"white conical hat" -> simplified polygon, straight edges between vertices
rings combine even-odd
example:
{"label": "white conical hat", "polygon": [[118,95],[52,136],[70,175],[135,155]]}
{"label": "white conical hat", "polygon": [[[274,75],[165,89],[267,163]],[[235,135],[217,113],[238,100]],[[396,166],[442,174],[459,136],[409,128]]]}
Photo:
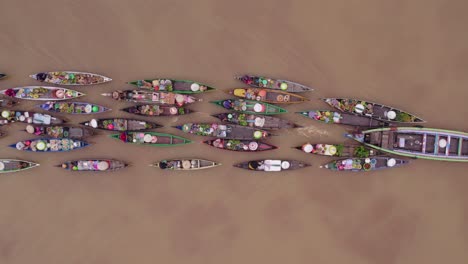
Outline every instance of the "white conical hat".
{"label": "white conical hat", "polygon": [[314,148],[312,144],[308,143],[306,145],[305,143],[302,147],[302,150],[307,153],[311,153],[312,152]]}
{"label": "white conical hat", "polygon": [[442,138],[442,139],[439,140],[438,144],[440,148],[445,148],[447,145],[447,140]]}
{"label": "white conical hat", "polygon": [[3,118],[8,118],[10,116],[10,112],[6,110],[4,110],[4,112],[3,110],[1,114]]}
{"label": "white conical hat", "polygon": [[108,168],[109,170],[109,163],[106,161],[100,161],[97,165],[98,170],[103,171],[107,170]]}
{"label": "white conical hat", "polygon": [[262,112],[263,110],[264,109],[262,104],[256,103],[254,106],[254,111],[257,112]]}
{"label": "white conical hat", "polygon": [[44,141],[38,141],[36,145],[36,148],[39,150],[45,150],[47,145],[46,144]]}
{"label": "white conical hat", "polygon": [[5,168],[5,164],[2,162],[0,162],[0,171],[3,171]]}
{"label": "white conical hat", "polygon": [[355,112],[360,113],[362,113],[364,111],[365,107],[361,104],[357,104],[355,107]]}
{"label": "white conical hat", "polygon": [[182,162],[182,168],[187,169],[191,168],[191,162],[189,160],[185,160],[183,161]]}
{"label": "white conical hat", "polygon": [[144,137],[144,142],[149,143],[152,141],[152,135],[150,134],[145,134]]}
{"label": "white conical hat", "polygon": [[265,118],[260,117],[256,117],[255,120],[255,126],[259,127],[263,127],[265,122]]}
{"label": "white conical hat", "polygon": [[97,128],[98,126],[97,120],[96,119],[92,119],[89,123],[90,126],[94,128]]}
{"label": "white conical hat", "polygon": [[396,112],[394,111],[388,111],[387,114],[387,118],[391,120],[395,119],[396,117]]}
{"label": "white conical hat", "polygon": [[27,125],[26,127],[26,131],[29,133],[33,134],[35,131],[34,127],[31,125]]}
{"label": "white conical hat", "polygon": [[281,168],[286,170],[286,169],[290,168],[290,163],[287,161],[283,161],[281,164]]}
{"label": "white conical hat", "polygon": [[91,104],[87,104],[85,107],[85,113],[91,113],[92,111],[92,105]]}
{"label": "white conical hat", "polygon": [[258,143],[254,141],[253,141],[249,143],[248,148],[251,150],[257,150],[258,146]]}
{"label": "white conical hat", "polygon": [[184,95],[180,94],[176,94],[175,97],[176,102],[181,103],[183,103],[185,99]]}
{"label": "white conical hat", "polygon": [[196,83],[193,83],[191,86],[191,90],[194,91],[199,91],[200,87],[200,85]]}
{"label": "white conical hat", "polygon": [[19,141],[16,145],[16,147],[18,150],[22,150],[25,146],[24,143],[20,141],[20,143]]}
{"label": "white conical hat", "polygon": [[388,167],[392,167],[396,165],[396,160],[393,158],[391,158],[387,160],[387,165]]}

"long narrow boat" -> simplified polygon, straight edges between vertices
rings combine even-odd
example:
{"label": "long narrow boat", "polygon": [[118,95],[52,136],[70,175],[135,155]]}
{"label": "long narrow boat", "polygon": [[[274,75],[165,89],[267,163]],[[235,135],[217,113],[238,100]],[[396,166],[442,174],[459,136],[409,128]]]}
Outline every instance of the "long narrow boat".
{"label": "long narrow boat", "polygon": [[277,149],[277,147],[263,142],[252,140],[244,140],[224,139],[219,138],[214,140],[209,140],[202,142],[210,146],[221,149],[233,151],[244,152],[258,152],[270,150]]}
{"label": "long narrow boat", "polygon": [[214,90],[212,87],[196,82],[185,80],[161,79],[148,79],[146,80],[139,80],[130,82],[128,83],[136,86],[141,89],[147,89],[155,91],[164,91],[183,94],[190,94],[201,93]]}
{"label": "long narrow boat", "polygon": [[6,77],[8,75],[1,73],[0,74],[0,79],[2,79]]}
{"label": "long narrow boat", "polygon": [[313,144],[307,143],[303,145],[295,148],[301,150],[306,153],[326,156],[347,157],[352,157],[365,158],[383,154],[382,152],[362,145],[352,144]]}
{"label": "long narrow boat", "polygon": [[392,154],[414,158],[426,159],[444,161],[449,161],[468,162],[468,133],[455,131],[429,128],[409,127],[394,127],[390,128],[386,128],[372,129],[346,136],[375,149]]}
{"label": "long narrow boat", "polygon": [[233,113],[224,113],[213,115],[211,116],[218,118],[223,122],[227,122],[238,125],[258,128],[263,129],[286,129],[299,127],[297,125],[287,120],[278,118],[277,117],[260,115],[247,114],[235,112]]}
{"label": "long narrow boat", "polygon": [[41,72],[28,76],[41,82],[50,83],[60,85],[93,85],[100,84],[112,81],[112,79],[98,74],[82,72],[72,71],[55,71],[51,72]]}
{"label": "long narrow boat", "polygon": [[19,104],[19,101],[10,97],[1,96],[0,99],[0,106],[3,107],[13,107]]}
{"label": "long narrow boat", "polygon": [[344,171],[361,172],[377,170],[398,167],[409,163],[408,161],[400,159],[390,157],[382,156],[376,156],[378,157],[364,158],[353,158],[336,160],[324,165],[323,167],[331,170],[338,171]]}
{"label": "long narrow boat", "polygon": [[20,99],[33,100],[41,101],[58,100],[63,100],[74,99],[85,95],[85,94],[77,91],[65,88],[56,87],[34,86],[27,86],[23,87],[12,88],[0,91],[0,94],[4,94],[4,95]]}
{"label": "long narrow boat", "polygon": [[22,111],[7,110],[3,110],[1,114],[2,118],[4,118],[10,121],[23,122],[23,123],[36,124],[47,125],[60,124],[65,123],[65,120],[57,118],[47,114],[38,113],[34,112]]}
{"label": "long narrow boat", "polygon": [[0,173],[6,173],[23,171],[29,169],[39,166],[39,165],[40,164],[29,161],[13,159],[0,159]]}
{"label": "long narrow boat", "polygon": [[343,112],[347,113],[351,113],[360,116],[364,116],[383,121],[387,122],[404,123],[421,123],[426,121],[414,115],[398,109],[380,104],[372,102],[368,102],[363,100],[343,98],[324,98],[323,101],[329,105]]}
{"label": "long narrow boat", "polygon": [[295,93],[301,92],[312,91],[313,89],[304,85],[290,81],[286,80],[277,79],[273,79],[265,77],[256,76],[248,75],[244,75],[240,76],[237,76],[234,78],[252,87],[265,88],[280,90]]}
{"label": "long narrow boat", "polygon": [[309,164],[294,160],[272,160],[269,159],[265,160],[253,160],[233,165],[239,168],[256,171],[275,172],[283,171],[288,170],[293,170],[303,168],[310,166]]}
{"label": "long narrow boat", "polygon": [[144,116],[173,116],[184,115],[193,112],[190,109],[182,107],[170,106],[165,106],[154,104],[147,104],[143,105],[137,105],[129,107],[123,109],[121,110],[132,114],[134,114]]}
{"label": "long narrow boat", "polygon": [[11,144],[10,147],[15,148],[19,150],[35,152],[65,152],[82,148],[90,145],[86,142],[78,140],[62,138],[41,138],[39,139],[35,139],[20,141],[15,144]]}
{"label": "long narrow boat", "polygon": [[273,115],[276,114],[287,113],[287,110],[275,105],[269,104],[268,103],[249,100],[239,99],[229,99],[225,100],[212,101],[214,102],[211,102],[226,109],[244,113],[253,114]]}
{"label": "long narrow boat", "polygon": [[63,163],[59,166],[66,170],[75,171],[94,171],[98,172],[113,171],[119,170],[124,168],[128,166],[125,162],[117,160],[107,159],[90,159],[86,160],[77,160],[67,161]]}
{"label": "long narrow boat", "polygon": [[92,129],[82,127],[64,126],[36,126],[28,125],[25,130],[28,133],[33,134],[37,136],[44,136],[54,138],[64,138],[79,139],[83,139],[91,136],[94,134]]}
{"label": "long narrow boat", "polygon": [[60,102],[50,101],[38,106],[42,109],[51,112],[67,114],[97,114],[112,110],[108,108],[103,106],[102,106],[85,102]]}
{"label": "long narrow boat", "polygon": [[281,104],[291,104],[305,102],[310,100],[305,97],[292,93],[281,91],[267,89],[255,88],[237,88],[227,91],[231,94],[237,97],[256,101],[260,101],[268,103]]}
{"label": "long narrow boat", "polygon": [[220,138],[247,140],[259,139],[264,138],[271,135],[266,131],[260,130],[253,128],[236,125],[228,124],[224,125],[215,123],[187,123],[176,127],[184,132],[201,136],[208,136]]}
{"label": "long narrow boat", "polygon": [[124,133],[110,135],[111,138],[118,139],[126,143],[130,143],[137,144],[160,147],[177,146],[191,143],[193,142],[189,140],[175,135],[163,133],[153,132],[122,132]]}
{"label": "long narrow boat", "polygon": [[312,110],[310,111],[295,112],[297,113],[317,121],[326,123],[331,124],[336,124],[353,126],[360,127],[377,127],[388,126],[388,124],[382,121],[376,120],[368,117],[362,116],[358,116],[353,114],[341,112],[337,112],[325,110]]}
{"label": "long narrow boat", "polygon": [[221,165],[221,163],[219,163],[212,161],[201,159],[174,159],[170,160],[164,160],[157,162],[156,162],[151,166],[157,167],[163,170],[197,170],[213,168]]}
{"label": "long narrow boat", "polygon": [[112,131],[133,131],[146,130],[158,128],[163,127],[160,125],[155,123],[142,120],[131,119],[119,118],[110,118],[106,119],[93,119],[87,122],[83,122],[79,124],[91,127],[97,129],[107,130]]}
{"label": "long narrow boat", "polygon": [[194,97],[189,95],[179,94],[168,92],[158,92],[139,90],[130,90],[118,91],[120,90],[109,93],[103,93],[102,95],[107,97],[111,97],[115,100],[120,101],[126,101],[140,103],[155,103],[163,105],[174,105],[181,106],[199,101],[202,101],[202,99],[198,99]]}

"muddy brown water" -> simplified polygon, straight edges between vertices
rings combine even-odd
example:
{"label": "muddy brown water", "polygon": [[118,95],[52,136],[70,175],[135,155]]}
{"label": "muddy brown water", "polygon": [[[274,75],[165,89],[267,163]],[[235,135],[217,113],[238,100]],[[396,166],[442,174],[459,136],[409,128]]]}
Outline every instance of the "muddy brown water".
{"label": "muddy brown water", "polygon": [[[109,1],[4,1],[0,10],[0,71],[9,74],[9,78],[0,81],[0,88],[39,84],[27,76],[32,73],[49,70],[78,70],[100,73],[115,79],[110,84],[75,88],[88,94],[83,100],[111,107],[113,111],[95,117],[133,117],[119,110],[129,105],[101,97],[101,93],[130,87],[126,81],[156,77],[196,80],[217,87],[217,91],[201,95],[204,101],[190,106],[199,113],[175,118],[146,118],[165,125],[160,131],[172,133],[196,140],[195,144],[171,148],[155,148],[124,144],[109,138],[105,131],[90,139],[92,146],[82,150],[65,153],[24,153],[6,146],[30,136],[22,131],[24,123],[1,128],[9,135],[1,140],[0,157],[26,159],[41,163],[40,167],[23,173],[0,175],[0,263],[212,263],[466,263],[468,259],[468,205],[466,164],[416,160],[406,167],[363,174],[335,173],[318,168],[329,158],[309,156],[291,147],[307,142],[343,142],[344,127],[316,123],[293,113],[300,110],[328,108],[317,98],[335,96],[363,98],[404,109],[429,121],[426,126],[467,131],[468,39],[465,31],[467,3],[462,1],[212,1]],[[190,121],[213,122],[212,114],[224,111],[208,101],[229,97],[222,91],[243,86],[232,77],[244,73],[252,73],[293,80],[314,87],[316,91],[304,94],[312,101],[287,107],[289,113],[281,116],[304,126],[300,129],[285,131],[267,141],[281,148],[273,151],[248,155],[213,149],[200,143],[205,138],[182,133],[170,127]],[[97,174],[66,172],[54,166],[65,160],[100,157],[120,159],[131,163],[131,167],[115,173]],[[291,172],[272,174],[246,172],[231,166],[235,163],[260,158],[291,158],[311,163],[312,167]],[[197,172],[163,172],[147,165],[161,158],[199,157],[221,162],[224,166]],[[76,115],[70,122],[77,124],[93,117]],[[33,110],[34,103],[24,101],[20,109]]]}

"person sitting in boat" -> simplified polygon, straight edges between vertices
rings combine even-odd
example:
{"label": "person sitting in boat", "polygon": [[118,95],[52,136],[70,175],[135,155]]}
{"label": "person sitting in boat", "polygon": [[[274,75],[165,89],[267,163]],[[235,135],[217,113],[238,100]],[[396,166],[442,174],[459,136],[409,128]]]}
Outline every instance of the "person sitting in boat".
{"label": "person sitting in boat", "polygon": [[37,73],[36,75],[36,79],[42,82],[43,82],[48,78],[48,74],[46,73]]}
{"label": "person sitting in boat", "polygon": [[159,163],[159,168],[164,169],[168,168],[168,165],[166,161],[162,161],[160,162]]}
{"label": "person sitting in boat", "polygon": [[5,95],[12,97],[15,97],[16,95],[16,91],[13,89],[8,89],[5,91]]}
{"label": "person sitting in boat", "polygon": [[232,100],[228,99],[229,100],[224,100],[223,103],[223,107],[227,109],[232,109],[234,105],[233,104]]}

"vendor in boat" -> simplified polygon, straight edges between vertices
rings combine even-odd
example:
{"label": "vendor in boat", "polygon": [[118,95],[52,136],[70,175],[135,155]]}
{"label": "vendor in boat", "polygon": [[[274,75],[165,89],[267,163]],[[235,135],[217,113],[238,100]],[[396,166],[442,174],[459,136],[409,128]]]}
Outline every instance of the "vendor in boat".
{"label": "vendor in boat", "polygon": [[118,91],[114,91],[112,94],[112,98],[116,100],[128,100],[132,99],[134,94],[132,92]]}
{"label": "vendor in boat", "polygon": [[46,73],[37,73],[36,75],[36,79],[39,81],[43,82],[48,78],[48,74]]}
{"label": "vendor in boat", "polygon": [[223,107],[227,109],[232,109],[234,106],[233,102],[231,101],[233,100],[227,99],[229,100],[224,100],[223,103]]}
{"label": "vendor in boat", "polygon": [[168,165],[166,161],[161,161],[162,162],[159,162],[158,166],[160,167],[158,168],[164,169],[168,168]]}
{"label": "vendor in boat", "polygon": [[253,170],[257,170],[259,167],[263,165],[263,162],[254,161],[250,161],[248,164],[249,169]]}

